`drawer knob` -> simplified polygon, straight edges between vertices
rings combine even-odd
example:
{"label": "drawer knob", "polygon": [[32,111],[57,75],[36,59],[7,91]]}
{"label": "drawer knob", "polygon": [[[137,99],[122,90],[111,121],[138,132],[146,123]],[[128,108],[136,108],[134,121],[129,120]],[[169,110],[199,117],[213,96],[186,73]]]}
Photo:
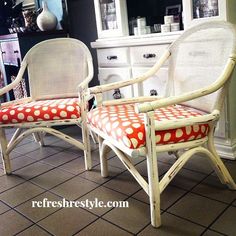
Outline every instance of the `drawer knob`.
{"label": "drawer knob", "polygon": [[6,54],[6,51],[2,51],[2,54]]}
{"label": "drawer knob", "polygon": [[150,96],[157,96],[158,95],[157,90],[153,89],[151,89],[150,92]]}
{"label": "drawer knob", "polygon": [[115,60],[119,57],[115,56],[107,56],[107,59],[110,60]]}
{"label": "drawer knob", "polygon": [[155,58],[156,56],[156,54],[143,54],[143,57],[147,59],[151,58]]}
{"label": "drawer knob", "polygon": [[14,50],[15,55],[16,53],[20,53],[19,52],[18,50]]}
{"label": "drawer knob", "polygon": [[114,91],[113,95],[112,95],[114,99],[120,99],[121,98],[121,94],[120,89],[114,89]]}

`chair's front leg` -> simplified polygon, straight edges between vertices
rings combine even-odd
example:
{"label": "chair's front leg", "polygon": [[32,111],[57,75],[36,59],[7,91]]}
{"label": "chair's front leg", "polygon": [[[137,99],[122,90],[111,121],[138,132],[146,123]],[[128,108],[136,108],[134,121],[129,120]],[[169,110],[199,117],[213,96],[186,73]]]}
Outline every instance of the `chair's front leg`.
{"label": "chair's front leg", "polygon": [[101,176],[105,178],[106,176],[107,178],[109,174],[108,169],[108,165],[105,149],[106,146],[103,145],[103,138],[99,136],[98,135],[99,149],[100,162],[101,168]]}
{"label": "chair's front leg", "polygon": [[85,165],[85,169],[87,170],[91,170],[92,168],[91,150],[89,135],[88,128],[86,122],[86,121],[85,119],[82,123],[82,135],[83,143],[85,148],[84,151]]}
{"label": "chair's front leg", "polygon": [[7,141],[4,128],[0,128],[0,139],[1,151],[3,163],[4,171],[7,174],[11,174],[12,170],[11,171],[11,166],[9,156],[6,152],[7,150]]}
{"label": "chair's front leg", "polygon": [[149,195],[150,203],[151,219],[151,223],[154,227],[158,227],[161,226],[160,204],[160,194],[159,181],[157,164],[156,143],[155,138],[154,117],[154,112],[150,112],[147,114],[145,114],[145,122],[146,138],[147,160],[148,179],[149,185]]}

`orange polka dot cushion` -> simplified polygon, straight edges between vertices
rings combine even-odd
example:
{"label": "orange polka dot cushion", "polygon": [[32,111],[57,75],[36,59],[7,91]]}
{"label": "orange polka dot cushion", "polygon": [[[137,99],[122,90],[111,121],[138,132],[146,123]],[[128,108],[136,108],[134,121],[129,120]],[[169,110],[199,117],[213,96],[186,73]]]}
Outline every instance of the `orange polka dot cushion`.
{"label": "orange polka dot cushion", "polygon": [[4,103],[0,111],[0,123],[4,124],[15,123],[30,122],[47,121],[54,120],[71,119],[75,119],[80,118],[80,108],[78,105],[78,98],[68,98],[64,99],[46,100],[25,103],[27,104],[13,105],[4,107]]}
{"label": "orange polka dot cushion", "polygon": [[[88,122],[93,126],[111,137],[116,140],[123,143],[127,147],[133,149],[139,148],[145,145],[145,139],[144,114],[137,114],[134,109],[134,104],[127,104],[129,105],[106,106],[102,106],[97,108],[93,110],[88,113]],[[156,131],[156,144],[166,144],[177,143],[203,138],[208,134],[209,128],[208,124],[201,124],[199,125],[189,126],[181,128],[161,131]],[[188,107],[178,105],[176,106],[171,106],[155,110],[155,118],[157,121],[170,120],[200,116],[204,113],[195,109]]]}

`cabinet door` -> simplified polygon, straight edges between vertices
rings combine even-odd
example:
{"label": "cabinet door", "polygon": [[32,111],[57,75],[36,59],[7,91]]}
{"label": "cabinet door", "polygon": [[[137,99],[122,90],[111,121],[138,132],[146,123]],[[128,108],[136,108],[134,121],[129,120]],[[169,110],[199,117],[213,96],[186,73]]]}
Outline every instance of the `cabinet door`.
{"label": "cabinet door", "polygon": [[[130,68],[99,68],[99,73],[98,77],[99,77],[100,84],[107,84],[124,80],[131,78],[131,72]],[[133,96],[133,90],[132,86],[128,86],[120,89],[122,99],[123,98],[129,98]],[[105,100],[109,100],[113,99],[114,90],[112,90],[105,93],[104,94],[103,99]]]}
{"label": "cabinet door", "polygon": [[[157,73],[157,74],[144,81],[137,86],[135,87],[134,85],[134,96],[150,96],[150,90],[156,90],[159,96],[165,96],[167,83],[168,77],[168,68],[161,68]],[[146,71],[151,68],[147,67],[135,67],[133,68],[132,69],[132,76],[135,77],[139,76],[146,72]]]}

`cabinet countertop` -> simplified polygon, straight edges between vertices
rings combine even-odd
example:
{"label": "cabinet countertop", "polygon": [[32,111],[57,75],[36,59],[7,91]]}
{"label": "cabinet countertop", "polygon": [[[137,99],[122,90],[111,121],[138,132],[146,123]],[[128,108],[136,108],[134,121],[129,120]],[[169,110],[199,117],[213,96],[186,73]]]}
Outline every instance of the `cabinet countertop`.
{"label": "cabinet countertop", "polygon": [[183,32],[184,31],[177,31],[175,32],[163,33],[159,33],[147,34],[139,36],[129,36],[112,38],[108,38],[98,39],[94,42],[91,42],[92,49],[93,48],[108,48],[126,46],[148,45],[171,43],[179,37]]}

